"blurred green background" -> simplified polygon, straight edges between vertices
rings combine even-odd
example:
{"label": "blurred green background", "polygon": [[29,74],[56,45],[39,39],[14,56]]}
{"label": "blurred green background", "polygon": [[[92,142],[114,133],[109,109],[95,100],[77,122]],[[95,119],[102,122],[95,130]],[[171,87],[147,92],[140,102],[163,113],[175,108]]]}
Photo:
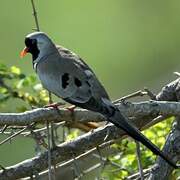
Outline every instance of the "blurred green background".
{"label": "blurred green background", "polygon": [[[180,1],[176,0],[173,1],[157,0],[146,1],[142,0],[137,1],[131,0],[88,0],[90,1],[78,0],[74,1],[70,0],[55,0],[51,1],[35,0],[39,19],[40,29],[48,34],[58,44],[60,44],[72,50],[78,54],[93,68],[97,75],[104,85],[112,98],[115,99],[119,97],[143,88],[145,85],[156,92],[165,84],[175,78],[172,72],[180,69],[179,57],[180,41]],[[26,34],[30,33],[35,26],[32,11],[30,0],[1,0],[0,5],[0,20],[1,24],[0,33],[0,61],[9,66],[15,65],[21,68],[26,74],[30,74],[34,73],[30,55],[20,60],[19,53],[24,46],[24,38]],[[18,146],[17,140],[22,144],[21,151],[14,145],[5,145],[0,148],[0,152],[1,156],[0,161],[5,166],[19,161],[25,159],[29,152],[29,157],[32,156],[32,148],[30,140],[19,139],[12,142]],[[10,106],[7,111],[12,109]],[[12,102],[13,106],[17,105]],[[15,159],[14,154],[17,155]]]}
{"label": "blurred green background", "polygon": [[[107,90],[113,99],[129,93],[147,86],[153,89],[169,81],[174,78],[171,72],[179,70],[180,28],[180,1],[176,0],[172,1],[157,0],[148,1],[138,0],[140,1],[128,0],[94,0],[88,1],[78,0],[74,1],[66,0],[57,0],[49,1],[35,0],[39,17],[40,25],[41,30],[49,34],[55,42],[73,50],[86,60],[91,66],[105,86]],[[24,46],[24,36],[33,30],[31,29],[35,26],[31,7],[30,0],[1,0],[0,5],[0,20],[1,24],[0,33],[0,59],[10,65],[16,65],[23,68],[24,72],[33,73],[30,55],[22,60],[19,57],[19,52]]]}

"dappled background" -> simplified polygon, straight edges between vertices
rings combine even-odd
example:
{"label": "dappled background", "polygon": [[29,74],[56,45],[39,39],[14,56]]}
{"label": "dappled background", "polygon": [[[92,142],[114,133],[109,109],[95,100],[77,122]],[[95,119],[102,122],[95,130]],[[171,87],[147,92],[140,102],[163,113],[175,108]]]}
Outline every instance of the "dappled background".
{"label": "dappled background", "polygon": [[[74,1],[70,0],[57,0],[49,1],[35,0],[39,18],[40,29],[48,34],[55,42],[64,46],[72,50],[81,56],[94,70],[99,78],[103,83],[112,98],[115,99],[119,97],[143,88],[145,86],[156,92],[165,84],[176,78],[172,72],[179,71],[180,67],[180,1],[176,0],[172,1],[154,0],[150,1],[118,0],[78,0]],[[30,55],[20,60],[19,53],[24,46],[24,38],[26,34],[30,33],[35,26],[31,7],[30,0],[13,1],[11,0],[1,0],[0,5],[0,20],[1,24],[0,33],[0,61],[8,66],[14,65],[21,68],[21,71],[27,74],[33,74],[32,64]],[[9,165],[24,159],[33,155],[33,149],[32,145],[33,141],[29,139],[20,138],[12,142],[13,146],[8,144],[0,147],[0,164]],[[13,111],[19,101],[10,101],[7,106],[0,105],[1,111]]]}

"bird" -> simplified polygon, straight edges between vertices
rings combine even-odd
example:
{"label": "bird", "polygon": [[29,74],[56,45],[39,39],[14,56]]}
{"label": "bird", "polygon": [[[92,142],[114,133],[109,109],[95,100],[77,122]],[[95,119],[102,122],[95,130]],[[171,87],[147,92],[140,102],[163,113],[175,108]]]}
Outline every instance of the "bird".
{"label": "bird", "polygon": [[141,142],[144,145],[151,150],[154,154],[158,155],[166,161],[170,165],[174,168],[179,168],[179,166],[174,163],[169,156],[162,151],[147,138],[135,127],[128,122],[128,118],[122,114],[118,107],[113,104],[110,99],[108,94],[103,86],[98,79],[93,71],[82,58],[73,52],[59,45],[56,45],[46,33],[42,32],[34,32],[29,34],[25,38],[25,48],[21,51],[20,55],[22,59],[29,52],[32,56],[32,61],[33,67],[39,78],[44,88],[58,97],[75,106],[85,109],[100,113],[105,117],[108,122],[110,122],[127,133],[131,137],[137,141]]}

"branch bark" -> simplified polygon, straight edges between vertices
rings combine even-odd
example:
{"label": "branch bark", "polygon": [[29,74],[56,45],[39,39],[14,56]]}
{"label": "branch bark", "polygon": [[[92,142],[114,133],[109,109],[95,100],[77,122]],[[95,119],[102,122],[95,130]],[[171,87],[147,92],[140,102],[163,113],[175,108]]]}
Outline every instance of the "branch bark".
{"label": "branch bark", "polygon": [[[166,154],[170,154],[173,159],[171,159],[176,161],[180,159],[180,135],[180,117],[177,113],[176,118],[176,119],[173,124],[173,127],[171,131],[166,140],[166,142],[163,148],[163,150]],[[179,102],[180,100],[180,78],[177,79],[164,86],[157,96],[156,95],[155,100],[160,101],[174,101]],[[159,157],[158,157],[156,161],[156,166],[153,167],[149,177],[149,180],[155,180],[164,179],[164,180],[173,179],[170,177],[172,174],[173,168],[167,165],[165,161],[164,163],[164,160]]]}
{"label": "branch bark", "polygon": [[[173,124],[173,127],[171,131],[166,140],[166,142],[163,148],[163,150],[166,154],[171,155],[173,161],[177,162],[180,158],[180,119],[178,116]],[[166,180],[173,179],[169,177],[172,175],[173,168],[166,163],[163,159],[158,157],[157,161],[156,162],[156,166],[153,167],[149,177],[149,180],[157,180],[161,179]]]}
{"label": "branch bark", "polygon": [[[21,126],[28,125],[34,122],[40,123],[44,124],[47,120],[56,122],[65,121],[69,123],[76,122],[86,123],[89,122],[99,122],[107,120],[100,114],[81,109],[77,109],[72,115],[68,110],[64,109],[60,109],[60,111],[50,108],[40,108],[22,113],[0,113],[0,126],[6,125],[15,126]],[[99,146],[105,142],[119,138],[123,138],[125,134],[123,131],[116,128],[112,125],[108,125],[108,126],[95,130],[79,137],[73,141],[64,143],[53,149],[52,150],[52,163],[56,164],[61,162],[70,160],[72,157],[76,157],[90,150],[95,147]],[[180,116],[180,103],[176,102],[158,101],[144,101],[146,102],[130,103],[118,103],[116,104],[121,111],[124,114],[132,119],[134,124],[140,129],[143,129],[143,127],[148,127],[154,117],[160,116],[164,117],[169,116]],[[5,179],[20,178],[30,176],[33,174],[36,174],[48,168],[47,160],[48,156],[47,152],[46,152],[38,157],[33,158],[22,162],[13,166],[9,167],[4,170],[0,171],[0,179]],[[156,99],[159,100],[170,100],[175,97],[171,90],[174,90],[177,86],[172,85],[168,86],[162,90],[163,93],[158,95]],[[174,143],[172,148],[176,148],[172,151],[166,151],[166,148],[169,149],[169,142],[172,142],[172,138],[175,138],[174,133],[172,133],[168,138],[165,146],[165,150],[169,155],[174,157],[176,162],[179,158],[180,151],[174,155],[174,150],[178,151],[177,150],[177,142],[175,147]],[[164,168],[164,164],[167,165],[166,169],[164,169],[162,173],[168,172],[171,173],[172,171],[167,164],[163,163]],[[157,174],[162,174],[157,172],[157,168],[151,175],[151,180]],[[162,160],[161,159],[157,161],[158,166]],[[178,133],[175,133],[179,138],[179,130]],[[164,119],[161,117],[160,121]],[[167,96],[168,93],[171,96]]]}
{"label": "branch bark", "polygon": [[[102,127],[90,132],[83,135],[72,141],[61,144],[55,148],[51,150],[52,156],[52,164],[56,164],[71,159],[72,157],[76,157],[90,150],[95,147],[99,146],[105,142],[116,139],[124,137],[126,134],[121,130],[110,124],[108,126]],[[133,119],[133,123],[140,129],[143,129],[144,126],[148,124],[151,120],[150,118],[143,118],[143,116],[156,116],[160,114],[169,115],[176,115],[180,113],[180,103],[172,102],[161,102],[149,101],[151,102],[131,103],[120,105],[119,104],[119,108],[127,115],[131,116],[133,115],[137,117]],[[49,109],[37,109],[35,110],[18,114],[8,114],[7,118],[4,114],[0,113],[0,125],[8,121],[9,124],[17,125],[27,124],[33,121],[40,122],[47,120],[54,120],[58,121],[63,120],[71,121],[71,113],[63,109],[60,116],[55,110]],[[39,156],[22,162],[13,166],[9,167],[5,170],[0,171],[0,179],[10,179],[13,177],[14,179],[19,178],[30,176],[36,172],[40,172],[44,170],[48,167],[47,158],[48,160],[48,153],[46,152]],[[92,121],[98,121],[105,120],[101,115],[84,110],[76,110],[74,114],[75,118],[72,119],[83,122]],[[20,123],[18,122],[18,118],[20,118]],[[14,115],[16,118],[13,119]]]}
{"label": "branch bark", "polygon": [[[75,121],[83,123],[92,122],[99,122],[107,120],[100,114],[89,111],[82,109],[77,109],[73,114],[67,110],[65,109],[60,109],[60,111],[50,108],[39,108],[29,111],[28,111],[21,113],[0,113],[0,124],[1,126],[6,125],[17,126],[21,126],[28,125],[34,122],[40,123],[44,123],[48,120],[49,121],[59,122],[62,121],[71,122]],[[157,117],[158,115],[169,116],[180,116],[180,103],[176,102],[158,101],[144,101],[146,102],[131,103],[129,102],[125,104],[116,104],[123,114],[124,113],[126,116],[131,117],[141,118],[144,117]]]}
{"label": "branch bark", "polygon": [[[76,157],[95,147],[99,146],[105,142],[104,139],[106,136],[106,141],[108,141],[120,138],[126,134],[121,130],[112,125],[107,125],[107,126],[100,128],[85,134],[70,142],[66,142],[51,150],[52,164],[56,164],[63,161],[66,161],[72,158],[72,157]],[[0,179],[5,179],[5,180],[14,178],[15,179],[30,176],[36,172],[40,172],[44,170],[48,167],[48,161],[47,163],[48,156],[48,152],[45,152],[39,156],[22,162],[13,166],[6,168],[6,170],[2,171],[0,171]],[[138,121],[135,122],[138,124]]]}

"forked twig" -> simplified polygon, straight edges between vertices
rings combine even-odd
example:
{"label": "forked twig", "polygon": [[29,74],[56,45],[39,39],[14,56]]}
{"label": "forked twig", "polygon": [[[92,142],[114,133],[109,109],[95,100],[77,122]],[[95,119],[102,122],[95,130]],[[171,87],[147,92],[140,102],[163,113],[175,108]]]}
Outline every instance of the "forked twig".
{"label": "forked twig", "polygon": [[145,86],[144,90],[150,98],[152,100],[156,100],[156,95],[152,92],[146,87]]}
{"label": "forked twig", "polygon": [[22,129],[19,131],[10,136],[4,140],[0,142],[0,145],[2,145],[8,141],[13,139],[14,138],[18,135],[22,133],[24,131],[30,127],[31,127],[36,123],[33,123],[29,126],[27,126]]}
{"label": "forked twig", "polygon": [[8,125],[4,125],[2,129],[1,128],[0,133],[5,133],[3,132],[7,129]]}
{"label": "forked twig", "polygon": [[136,152],[137,156],[138,166],[140,177],[141,180],[144,180],[143,168],[142,167],[141,157],[140,144],[138,141],[135,141],[136,145]]}

